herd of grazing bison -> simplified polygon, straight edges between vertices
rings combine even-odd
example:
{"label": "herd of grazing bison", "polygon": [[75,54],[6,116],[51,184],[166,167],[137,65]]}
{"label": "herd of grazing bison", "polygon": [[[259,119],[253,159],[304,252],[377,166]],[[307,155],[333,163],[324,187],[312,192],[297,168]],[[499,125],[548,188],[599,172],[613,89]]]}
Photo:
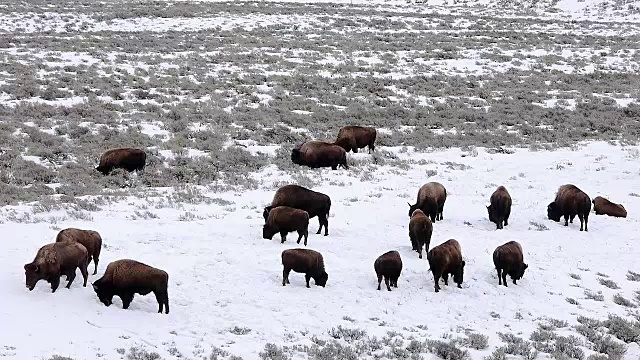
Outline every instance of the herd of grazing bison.
{"label": "herd of grazing bison", "polygon": [[[435,222],[444,220],[443,212],[448,192],[442,184],[430,181],[419,188],[415,205],[409,204],[409,237],[413,251],[422,259],[423,246],[434,281],[435,292],[440,292],[440,278],[447,286],[450,275],[459,288],[463,281],[465,263],[460,242],[452,238],[429,249]],[[31,263],[24,265],[27,289],[33,290],[39,280],[46,280],[54,293],[59,285],[61,276],[65,275],[68,289],[75,279],[76,269],[80,269],[83,279],[83,287],[87,286],[89,261],[94,261],[94,275],[96,275],[102,246],[102,237],[97,231],[69,228],[58,232],[55,242],[42,246]],[[293,184],[280,187],[276,192],[270,205],[264,208],[263,239],[270,239],[279,232],[282,244],[290,232],[298,232],[298,245],[302,239],[307,247],[309,220],[317,216],[319,224],[317,234],[321,234],[324,226],[324,236],[328,236],[328,220],[332,201],[328,195]],[[130,259],[122,259],[109,263],[103,276],[91,284],[97,296],[105,306],[110,306],[114,295],[121,298],[124,310],[128,308],[135,294],[146,295],[153,291],[159,306],[158,313],[169,313],[167,272]],[[376,129],[356,126],[344,126],[339,132],[336,142],[308,141],[293,148],[290,156],[293,163],[313,168],[330,167],[335,170],[340,166],[347,168],[346,152],[368,147],[370,153],[375,150]],[[573,184],[559,186],[554,201],[547,206],[547,219],[559,222],[563,216],[567,227],[577,215],[581,223],[580,231],[588,231],[588,221],[592,203],[596,214],[625,218],[627,213],[624,207],[599,196],[592,201],[588,195]],[[289,284],[290,271],[305,274],[307,289],[312,278],[317,286],[325,287],[328,278],[322,254],[315,250],[298,248],[285,250],[280,254],[283,267],[282,286]],[[508,286],[506,276],[510,276],[514,284],[522,278],[528,266],[524,261],[521,243],[510,241],[496,248],[492,256],[500,285]],[[119,148],[106,151],[101,157],[96,170],[105,175],[118,168],[131,172],[145,169],[146,155],[143,149]],[[380,256],[373,263],[380,291],[383,278],[388,291],[397,286],[403,265],[399,251],[391,250]],[[489,222],[496,223],[496,230],[508,225],[512,202],[510,194],[504,186],[500,186],[491,194],[487,208]]]}

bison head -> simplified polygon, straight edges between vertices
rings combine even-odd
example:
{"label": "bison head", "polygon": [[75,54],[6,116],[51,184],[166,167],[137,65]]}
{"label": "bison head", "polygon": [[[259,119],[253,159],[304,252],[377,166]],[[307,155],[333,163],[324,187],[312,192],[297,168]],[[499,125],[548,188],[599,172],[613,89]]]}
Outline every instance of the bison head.
{"label": "bison head", "polygon": [[458,287],[461,288],[461,284],[463,281],[464,267],[466,264],[465,260],[464,262],[463,260],[460,266],[459,266],[453,274],[453,279],[456,284],[458,284]]}
{"label": "bison head", "polygon": [[95,168],[96,170],[104,175],[108,175],[111,169],[109,167],[101,165],[100,165]]}
{"label": "bison head", "polygon": [[313,277],[315,282],[316,286],[320,286],[325,287],[328,279],[328,274],[325,272],[327,271],[322,271],[321,273]]}
{"label": "bison head", "polygon": [[43,270],[41,266],[35,263],[30,263],[24,265],[26,281],[26,287],[31,291],[34,289],[38,281],[44,278],[42,271]]}
{"label": "bison head", "polygon": [[278,232],[266,223],[264,226],[263,224],[263,239],[266,239],[271,240],[273,236]]}
{"label": "bison head", "polygon": [[411,217],[414,211],[418,209],[418,208],[417,204],[413,205],[412,205],[409,203],[407,203],[409,206],[410,207],[408,216]]}
{"label": "bison head", "polygon": [[562,215],[558,210],[555,201],[549,204],[547,208],[548,219],[554,221],[559,222]]}
{"label": "bison head", "polygon": [[269,207],[265,207],[263,212],[263,216],[265,220],[265,223],[268,219],[269,213],[272,207],[273,206],[267,206]]}
{"label": "bison head", "polygon": [[102,279],[98,279],[92,284],[93,288],[99,299],[104,305],[108,307],[112,304],[112,299],[114,295],[113,291],[110,286],[102,282]]}
{"label": "bison head", "polygon": [[529,266],[525,263],[524,263],[521,269],[518,273],[517,276],[517,280],[521,279],[524,275],[525,271],[528,267]]}
{"label": "bison head", "polygon": [[291,150],[291,161],[295,164],[299,165],[303,165],[302,158],[300,150],[301,149],[295,148]]}
{"label": "bison head", "polygon": [[498,222],[497,221],[494,215],[494,211],[492,205],[488,205],[487,208],[489,220],[494,223]]}

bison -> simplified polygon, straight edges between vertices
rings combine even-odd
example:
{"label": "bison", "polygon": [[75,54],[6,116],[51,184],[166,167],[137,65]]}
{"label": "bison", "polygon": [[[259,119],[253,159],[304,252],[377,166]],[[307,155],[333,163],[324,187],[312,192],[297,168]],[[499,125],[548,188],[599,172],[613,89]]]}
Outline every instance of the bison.
{"label": "bison", "polygon": [[85,230],[74,228],[68,228],[59,232],[56,238],[56,242],[61,242],[68,241],[81,243],[87,250],[89,258],[88,262],[94,261],[94,271],[93,275],[97,274],[97,268],[102,245],[102,238],[98,232],[91,230]]}
{"label": "bison", "polygon": [[26,280],[26,287],[31,291],[34,289],[38,281],[43,279],[51,284],[52,294],[56,291],[59,286],[61,276],[65,275],[68,282],[65,288],[69,289],[76,276],[76,269],[79,268],[82,274],[84,281],[83,286],[86,287],[88,276],[88,254],[87,250],[81,243],[71,242],[57,242],[42,246],[38,251],[34,260],[30,263],[24,265]]}
{"label": "bison", "polygon": [[373,152],[375,148],[375,142],[377,134],[376,129],[371,127],[351,126],[344,126],[339,130],[337,138],[334,144],[340,146],[347,152],[352,151],[357,154],[359,148],[363,148],[368,146],[369,153]]}
{"label": "bison", "polygon": [[398,251],[390,251],[378,257],[374,263],[374,269],[376,273],[378,281],[378,285],[377,290],[381,290],[381,284],[383,277],[388,291],[391,291],[391,286],[398,288],[397,287],[397,282],[402,270],[402,260]]}
{"label": "bison", "polygon": [[614,203],[605,198],[601,197],[602,196],[597,196],[592,202],[594,206],[594,210],[596,215],[606,215],[616,217],[627,218],[627,212],[623,205]]}
{"label": "bison", "polygon": [[503,229],[503,226],[508,226],[508,219],[510,215],[512,200],[510,194],[504,186],[499,186],[493,193],[490,198],[490,204],[487,208],[489,219],[491,222],[495,223],[497,229]]}
{"label": "bison", "polygon": [[549,219],[554,221],[559,222],[561,217],[564,216],[565,222],[565,226],[568,226],[569,220],[572,224],[574,219],[577,214],[581,223],[580,231],[588,231],[588,217],[591,210],[591,201],[588,195],[574,185],[570,184],[566,184],[559,187],[554,201],[549,204],[547,208],[547,214]]}
{"label": "bison", "polygon": [[346,158],[346,151],[341,147],[328,142],[318,141],[308,141],[296,147],[291,151],[291,159],[294,164],[306,166],[312,168],[331,167],[334,171],[340,166],[346,169],[348,169]]}
{"label": "bison", "polygon": [[308,236],[309,215],[306,211],[286,206],[279,206],[274,208],[269,212],[267,220],[263,227],[263,238],[271,240],[276,233],[280,233],[281,239],[281,243],[285,243],[287,233],[297,231],[299,236],[297,241],[298,245],[304,236],[304,244],[306,247]]}
{"label": "bison", "polygon": [[282,285],[285,286],[290,283],[289,280],[289,274],[291,270],[300,273],[305,273],[306,287],[310,288],[309,282],[312,277],[314,279],[316,286],[320,286],[325,287],[328,279],[328,275],[325,271],[323,257],[319,252],[308,249],[290,249],[282,251],[281,257],[283,266],[283,276]]}
{"label": "bison", "polygon": [[506,277],[508,274],[512,279],[513,283],[517,285],[516,281],[522,278],[526,269],[528,268],[528,265],[523,262],[523,253],[521,245],[515,241],[510,241],[496,248],[493,254],[493,260],[497,273],[499,281],[499,285],[503,285],[508,287]]}
{"label": "bison", "polygon": [[409,224],[409,235],[412,246],[412,250],[417,251],[421,260],[422,258],[422,250],[424,245],[425,251],[429,251],[429,246],[433,230],[433,225],[431,221],[422,210],[416,209],[412,215]]}
{"label": "bison", "polygon": [[306,211],[311,219],[317,215],[320,226],[316,234],[320,234],[324,225],[326,237],[328,234],[328,220],[331,203],[329,196],[303,187],[298,185],[286,185],[279,188],[276,192],[272,200],[271,205],[264,208],[263,215],[265,222],[268,220],[269,212],[274,208],[278,206],[286,206]]}
{"label": "bison", "polygon": [[443,278],[445,285],[448,285],[448,280],[449,274],[453,275],[454,282],[457,283],[458,288],[461,288],[461,284],[463,280],[465,262],[462,258],[461,248],[459,242],[454,239],[451,239],[431,249],[427,254],[427,258],[434,278],[435,286],[435,292],[439,292],[440,288],[439,283],[440,276]]}
{"label": "bison", "polygon": [[153,292],[159,305],[158,313],[162,313],[164,305],[165,314],[169,314],[168,287],[168,274],[164,271],[150,266],[134,260],[126,259],[122,259],[110,263],[107,267],[104,275],[93,283],[93,288],[99,299],[106,307],[110,306],[114,295],[120,297],[123,303],[123,309],[128,309],[134,297],[134,294],[146,295]]}
{"label": "bison", "polygon": [[108,150],[102,154],[99,164],[95,169],[104,175],[108,175],[114,168],[120,168],[130,172],[137,170],[143,170],[146,163],[146,152],[140,149],[128,148],[117,148]]}
{"label": "bison", "polygon": [[409,217],[411,217],[414,211],[418,209],[422,210],[426,215],[430,216],[432,222],[436,222],[438,220],[443,220],[443,208],[446,200],[447,194],[446,190],[442,184],[435,182],[430,182],[425,184],[419,189],[416,204],[412,205],[408,203],[410,207],[409,213]]}

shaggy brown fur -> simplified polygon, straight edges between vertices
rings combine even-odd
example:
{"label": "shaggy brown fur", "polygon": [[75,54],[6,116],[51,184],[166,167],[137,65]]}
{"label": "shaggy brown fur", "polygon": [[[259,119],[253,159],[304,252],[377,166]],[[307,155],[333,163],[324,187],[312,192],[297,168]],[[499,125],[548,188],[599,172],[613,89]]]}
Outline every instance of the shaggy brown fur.
{"label": "shaggy brown fur", "polygon": [[60,277],[65,274],[68,283],[65,287],[69,289],[76,276],[76,269],[79,268],[82,274],[84,281],[83,286],[86,287],[88,276],[88,254],[87,250],[82,244],[73,242],[61,242],[48,244],[40,248],[32,262],[24,265],[26,280],[26,286],[31,292],[35,287],[37,282],[42,279],[46,280],[51,286],[52,292],[56,291],[60,283]]}
{"label": "shaggy brown fur", "polygon": [[442,184],[435,182],[429,182],[421,187],[418,194],[416,204],[412,205],[410,203],[409,218],[416,209],[421,209],[426,215],[430,216],[432,222],[436,222],[438,220],[443,220],[443,208],[446,200],[447,194],[446,190]]}
{"label": "shaggy brown fur", "polygon": [[308,141],[292,149],[291,155],[291,159],[294,164],[307,166],[311,168],[330,167],[335,170],[340,166],[346,169],[348,169],[346,158],[346,151],[341,147],[328,142],[318,141]]}
{"label": "shaggy brown fur", "polygon": [[368,146],[369,153],[373,152],[375,148],[375,142],[377,134],[376,129],[371,127],[351,126],[344,126],[339,131],[337,138],[337,140],[333,143],[341,147],[347,152],[352,151],[357,154],[359,148],[363,148]]}
{"label": "shaggy brown fur", "polygon": [[104,275],[93,283],[94,290],[102,303],[109,307],[112,303],[112,299],[114,295],[120,297],[123,303],[123,309],[127,309],[131,303],[135,294],[146,295],[153,291],[159,305],[158,313],[162,313],[163,305],[166,314],[169,314],[168,288],[168,274],[164,271],[130,259],[125,259],[112,262],[108,265]]}
{"label": "shaggy brown fur", "polygon": [[428,252],[427,257],[434,279],[435,285],[435,292],[439,292],[440,288],[439,283],[440,276],[443,278],[445,285],[448,285],[448,280],[449,274],[453,275],[454,282],[457,283],[458,288],[461,288],[461,284],[463,280],[465,261],[462,260],[462,256],[460,244],[455,239],[451,239],[433,248]]}
{"label": "shaggy brown fur", "polygon": [[512,200],[510,194],[504,186],[499,186],[490,197],[490,204],[487,208],[489,219],[491,222],[495,223],[497,229],[503,229],[503,226],[508,226],[508,219],[510,215]]}
{"label": "shaggy brown fur", "polygon": [[422,210],[416,209],[412,215],[409,224],[409,234],[412,245],[412,250],[417,251],[421,260],[422,258],[422,250],[424,245],[425,251],[428,251],[433,230],[433,225],[430,219],[426,216]]}
{"label": "shaggy brown fur", "polygon": [[605,198],[601,197],[602,196],[597,196],[592,202],[594,206],[595,214],[598,215],[606,215],[616,217],[627,218],[627,212],[623,205],[614,203]]}
{"label": "shaggy brown fur", "polygon": [[310,287],[309,282],[312,277],[314,279],[316,286],[320,286],[325,287],[328,279],[328,275],[325,271],[323,257],[319,252],[307,249],[290,249],[282,251],[281,257],[283,266],[283,278],[282,285],[285,286],[290,283],[289,280],[289,274],[291,270],[298,273],[305,273],[306,287]]}
{"label": "shaggy brown fur", "polygon": [[398,288],[397,282],[402,270],[402,260],[398,251],[390,251],[378,257],[374,263],[374,269],[376,273],[378,281],[378,285],[377,290],[381,290],[381,283],[383,278],[388,291],[391,291],[391,286]]}
{"label": "shaggy brown fur", "polygon": [[591,208],[591,201],[588,195],[574,185],[570,184],[566,184],[559,187],[555,200],[547,206],[548,219],[559,222],[561,217],[564,216],[566,227],[569,222],[573,223],[573,220],[577,214],[581,223],[580,231],[588,231],[588,218]]}
{"label": "shaggy brown fur", "polygon": [[93,275],[97,274],[97,268],[102,245],[102,238],[98,232],[91,230],[83,230],[75,228],[68,228],[59,232],[56,238],[56,242],[68,241],[81,243],[87,249],[89,256],[88,262],[94,261],[94,271]]}
{"label": "shaggy brown fur", "polygon": [[137,170],[143,170],[146,162],[146,154],[142,149],[126,148],[118,148],[114,149],[110,149],[103,153],[100,159],[99,166],[95,169],[105,175],[107,175],[115,168],[121,168],[130,172]]}
{"label": "shaggy brown fur", "polygon": [[308,236],[309,215],[306,211],[285,206],[279,206],[272,209],[269,213],[268,218],[263,227],[263,238],[271,240],[276,233],[280,233],[281,239],[281,243],[285,243],[287,233],[297,231],[299,236],[297,241],[298,245],[304,236],[304,244],[306,247]]}
{"label": "shaggy brown fur", "polygon": [[263,212],[263,216],[266,222],[271,209],[278,206],[287,206],[303,210],[307,212],[310,218],[318,216],[320,226],[316,234],[320,234],[324,225],[326,237],[328,234],[328,220],[331,204],[330,197],[322,193],[313,191],[298,185],[286,185],[279,188],[274,195],[271,205],[266,207]]}
{"label": "shaggy brown fur", "polygon": [[510,241],[496,248],[493,254],[493,260],[497,273],[499,281],[499,285],[503,285],[508,287],[506,277],[508,275],[512,278],[513,283],[517,285],[516,281],[522,278],[526,269],[528,268],[528,265],[523,262],[523,253],[521,245],[515,241]]}

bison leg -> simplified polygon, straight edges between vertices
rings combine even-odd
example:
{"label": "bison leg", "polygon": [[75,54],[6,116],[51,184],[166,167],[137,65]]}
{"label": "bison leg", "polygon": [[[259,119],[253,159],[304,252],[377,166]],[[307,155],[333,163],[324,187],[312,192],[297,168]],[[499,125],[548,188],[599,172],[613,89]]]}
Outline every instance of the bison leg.
{"label": "bison leg", "polygon": [[584,217],[584,231],[588,231],[588,220],[589,214],[588,212],[583,215]]}
{"label": "bison leg", "polygon": [[381,290],[381,284],[383,276],[381,274],[377,274],[378,281],[378,285],[377,290]]}
{"label": "bison leg", "polygon": [[[69,289],[76,276],[75,269],[73,271],[68,273],[67,280],[68,278],[68,283],[66,286],[67,289]],[[86,272],[86,267],[85,270]],[[84,277],[84,274],[83,275]]]}
{"label": "bison leg", "polygon": [[283,271],[283,276],[282,285],[285,286],[286,286],[286,284],[290,283],[288,277],[291,270],[285,267]]}
{"label": "bison leg", "polygon": [[281,243],[284,243],[286,241],[286,237],[287,233],[285,232],[280,232],[281,239]]}
{"label": "bison leg", "polygon": [[[86,262],[80,266],[80,270],[83,277],[83,287],[85,287],[87,286],[88,274],[88,262]],[[75,275],[75,268],[74,270],[74,277]]]}
{"label": "bison leg", "polygon": [[394,277],[392,281],[392,285],[396,288],[398,288],[398,284],[397,283],[399,276],[399,275],[395,277]]}
{"label": "bison leg", "polygon": [[128,309],[128,308],[133,300],[134,296],[132,293],[123,293],[125,294],[121,294],[120,297],[123,303],[123,309]]}
{"label": "bison leg", "polygon": [[517,285],[516,280],[514,277],[512,280],[514,285]]}
{"label": "bison leg", "polygon": [[573,221],[576,215],[574,214],[570,216],[570,223],[573,223]]}
{"label": "bison leg", "polygon": [[332,164],[331,167],[332,170],[337,170],[338,165],[336,164]]}
{"label": "bison leg", "polygon": [[569,215],[565,215],[564,217],[565,221],[565,226],[568,226]]}
{"label": "bison leg", "polygon": [[306,286],[308,288],[310,288],[309,281],[310,283],[311,276],[309,274],[305,274]]}
{"label": "bison leg", "polygon": [[324,226],[325,230],[325,232],[324,236],[328,236],[328,214],[321,214],[323,215],[318,215],[320,226],[316,234],[320,234],[323,226]]}
{"label": "bison leg", "polygon": [[439,281],[441,274],[435,273],[433,274],[435,286],[435,291],[436,293],[440,291]]}
{"label": "bison leg", "polygon": [[96,275],[97,273],[97,268],[99,260],[99,257],[94,255],[93,258],[94,266],[94,270],[93,275]]}
{"label": "bison leg", "polygon": [[497,274],[499,281],[499,285],[502,285],[501,270],[500,268],[496,268],[497,272]]}
{"label": "bison leg", "polygon": [[304,234],[304,245],[307,246],[308,238],[308,231],[309,230],[305,229]]}
{"label": "bison leg", "polygon": [[418,244],[418,247],[419,259],[422,259],[423,258],[422,253],[422,244]]}
{"label": "bison leg", "polygon": [[165,313],[168,314],[169,312],[168,296],[167,295],[164,291],[154,291],[155,296],[157,301],[159,305],[159,308],[158,313],[162,313],[163,307],[164,304]]}
{"label": "bison leg", "polygon": [[60,282],[60,277],[54,277],[51,281],[51,285],[52,293],[56,293],[55,292],[59,286]]}
{"label": "bison leg", "polygon": [[508,287],[507,282],[507,278],[506,280],[507,274],[507,272],[503,270],[502,275],[502,280],[503,280],[502,282],[505,287]]}
{"label": "bison leg", "polygon": [[391,291],[389,278],[388,276],[384,276],[385,285],[386,285],[388,291]]}
{"label": "bison leg", "polygon": [[375,145],[372,143],[368,145],[369,154],[373,152],[375,149]]}

